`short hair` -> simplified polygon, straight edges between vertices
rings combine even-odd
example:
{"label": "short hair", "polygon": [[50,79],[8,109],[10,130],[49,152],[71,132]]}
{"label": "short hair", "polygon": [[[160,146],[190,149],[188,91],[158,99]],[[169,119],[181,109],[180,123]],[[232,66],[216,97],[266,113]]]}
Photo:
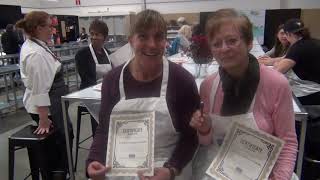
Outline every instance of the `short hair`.
{"label": "short hair", "polygon": [[284,31],[287,33],[292,33],[296,35],[297,36],[302,37],[306,39],[308,39],[310,38],[310,34],[308,28],[305,27],[303,22],[299,19],[293,18],[294,19],[289,19],[284,25]]}
{"label": "short hair", "polygon": [[247,44],[248,46],[253,40],[252,24],[246,15],[242,14],[234,9],[221,9],[219,10],[214,12],[207,22],[206,27],[206,31],[209,41],[209,42],[213,39],[216,34],[220,29],[223,24],[231,23],[234,24],[241,34],[242,37]]}
{"label": "short hair", "polygon": [[12,24],[7,24],[6,29],[7,32],[12,32],[14,29],[14,25]]}
{"label": "short hair", "polygon": [[164,34],[166,38],[167,31],[167,27],[166,23],[164,19],[158,11],[147,9],[138,13],[135,19],[135,21],[133,25],[131,26],[130,31],[130,37],[137,33],[142,32],[144,32],[149,29],[154,27]]}
{"label": "short hair", "polygon": [[43,11],[31,11],[30,13],[26,14],[24,18],[19,20],[16,24],[16,27],[19,28],[23,29],[25,33],[26,33],[32,37],[35,37],[36,35],[36,31],[37,26],[45,26],[47,22],[47,21],[50,17],[51,16],[47,13]]}
{"label": "short hair", "polygon": [[104,37],[107,37],[108,35],[109,30],[107,24],[104,22],[98,19],[95,19],[95,20],[91,22],[89,29],[89,33],[92,29],[93,30],[99,33],[103,34]]}

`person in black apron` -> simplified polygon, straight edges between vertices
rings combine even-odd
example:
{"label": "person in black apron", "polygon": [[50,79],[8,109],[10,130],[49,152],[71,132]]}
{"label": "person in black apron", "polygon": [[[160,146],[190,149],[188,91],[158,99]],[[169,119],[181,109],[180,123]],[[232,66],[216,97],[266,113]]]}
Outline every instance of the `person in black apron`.
{"label": "person in black apron", "polygon": [[[102,21],[98,20],[94,20],[90,25],[89,29],[91,42],[88,47],[85,47],[78,51],[75,57],[76,67],[80,76],[81,80],[80,89],[83,89],[93,85],[97,84],[97,81],[101,81],[104,75],[111,70],[113,66],[109,57],[110,52],[104,48],[104,44],[108,36],[108,27],[106,23]],[[91,121],[93,136],[95,133],[95,131],[98,124],[96,120],[91,115]],[[82,112],[88,111],[86,107],[82,105],[78,106]]]}
{"label": "person in black apron", "polygon": [[[319,71],[320,63],[319,59],[320,55],[320,40],[311,37],[308,29],[300,19],[289,19],[284,26],[284,30],[290,43],[290,47],[284,59],[279,62],[275,67],[279,71],[283,73],[289,74],[288,78],[293,91],[298,100],[305,108],[308,113],[308,122],[305,146],[305,156],[316,160],[320,160],[319,150],[320,152],[320,132],[318,131],[320,127],[320,75]],[[320,177],[312,173],[320,170],[318,166],[316,169],[306,168],[304,173],[305,179],[316,179]],[[301,122],[296,122],[296,126],[298,137],[300,137],[300,132]],[[307,167],[309,162],[303,164]]]}
{"label": "person in black apron", "polygon": [[[29,150],[29,153],[34,153],[39,160],[37,166],[41,169],[42,179],[48,180],[55,179],[65,179],[67,171],[67,163],[66,146],[63,123],[63,117],[61,100],[61,96],[68,94],[68,89],[65,84],[62,65],[60,61],[46,45],[46,41],[51,35],[51,22],[50,17],[47,13],[39,11],[34,11],[26,15],[25,18],[17,22],[17,27],[22,28],[30,36],[23,45],[21,50],[20,57],[21,62],[20,66],[22,79],[26,89],[23,100],[24,105],[27,111],[31,116],[33,120],[37,122],[38,126],[34,133],[39,134],[44,134],[50,131],[54,131],[40,148],[34,151]],[[73,135],[71,122],[68,119],[68,125],[70,141],[70,144],[72,144]]]}

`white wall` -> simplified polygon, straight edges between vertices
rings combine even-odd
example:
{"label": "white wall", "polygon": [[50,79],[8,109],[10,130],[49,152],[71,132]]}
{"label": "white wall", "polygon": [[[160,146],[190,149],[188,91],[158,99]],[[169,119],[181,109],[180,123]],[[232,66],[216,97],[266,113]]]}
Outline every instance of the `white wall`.
{"label": "white wall", "polygon": [[282,0],[284,4],[284,7],[282,8],[289,8],[287,9],[293,8],[310,9],[316,9],[320,8],[320,0]]}
{"label": "white wall", "polygon": [[[114,1],[106,0],[81,0],[81,6],[75,6],[75,0],[59,0],[56,2],[49,2],[41,0],[41,5],[44,10],[51,14],[63,14],[67,15],[88,16],[95,16],[115,15],[120,14],[124,15],[130,12],[140,12],[143,8],[143,0],[118,0]],[[280,0],[212,0],[184,1],[176,2],[180,0],[147,0],[147,8],[158,10],[162,13],[194,13],[208,11],[213,11],[220,8],[226,8],[249,9],[276,9],[280,8]],[[22,8],[22,12],[28,12],[33,9],[27,8]]]}
{"label": "white wall", "polygon": [[[146,0],[147,4],[147,8],[158,10],[162,13],[194,13],[208,11],[213,11],[220,8],[254,9],[268,9],[291,8],[300,8],[305,9],[316,8],[320,8],[320,0],[196,0],[198,1],[190,0]],[[41,8],[51,14],[59,14],[83,16],[102,16],[125,15],[131,12],[140,12],[143,8],[143,0],[80,0],[82,5],[78,6],[75,4],[75,0],[58,0],[54,1],[40,0],[0,0],[0,3],[4,2],[5,4],[20,3],[22,7],[22,12],[26,13],[34,9]]]}
{"label": "white wall", "polygon": [[17,1],[19,0],[0,0],[0,5],[19,5],[21,4]]}

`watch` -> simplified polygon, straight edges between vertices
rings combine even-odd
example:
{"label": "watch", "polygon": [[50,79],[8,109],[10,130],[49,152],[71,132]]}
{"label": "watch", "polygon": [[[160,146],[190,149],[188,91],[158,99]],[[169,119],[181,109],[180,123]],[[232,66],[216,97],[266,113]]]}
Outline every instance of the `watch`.
{"label": "watch", "polygon": [[175,172],[175,168],[167,162],[165,163],[164,163],[163,167],[168,168],[170,172],[170,180],[174,180],[176,175]]}

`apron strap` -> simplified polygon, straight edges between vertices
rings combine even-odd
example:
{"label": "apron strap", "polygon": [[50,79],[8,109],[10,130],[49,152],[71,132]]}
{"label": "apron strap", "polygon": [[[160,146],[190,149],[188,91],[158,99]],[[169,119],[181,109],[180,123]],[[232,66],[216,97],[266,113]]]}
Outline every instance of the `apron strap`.
{"label": "apron strap", "polygon": [[167,59],[165,58],[163,58],[163,74],[161,88],[160,97],[166,97],[167,87],[169,75],[169,64]]}
{"label": "apron strap", "polygon": [[[217,75],[213,82],[211,90],[210,99],[210,104],[209,108],[210,106],[209,112],[212,112],[213,111],[214,101],[215,103],[215,98],[217,91],[220,81],[220,76],[218,72]],[[256,93],[253,98],[249,109],[248,108],[248,112],[253,112],[253,108],[255,103],[256,97]]]}
{"label": "apron strap", "polygon": [[39,41],[33,38],[30,38],[31,42],[32,41],[41,47],[50,54],[51,54],[53,58],[61,63],[61,62],[60,58],[55,55],[49,48],[50,47],[44,46],[39,42],[37,42]]}
{"label": "apron strap", "polygon": [[124,84],[123,76],[124,70],[126,67],[131,61],[132,60],[130,60],[126,62],[121,71],[120,77],[119,80],[119,86],[120,96],[120,100],[123,99],[127,98],[125,97]]}
{"label": "apron strap", "polygon": [[[89,48],[94,61],[95,61],[96,64],[100,64],[99,63],[97,59],[96,55],[93,48],[92,44],[90,42]],[[110,65],[111,65],[112,68],[112,64],[110,59],[108,53],[104,47],[103,49],[106,55]]]}
{"label": "apron strap", "polygon": [[[163,58],[163,73],[162,82],[161,86],[160,97],[166,97],[167,88],[169,72],[169,64],[167,59],[165,58]],[[124,88],[124,82],[123,75],[125,67],[132,61],[130,60],[126,62],[121,71],[119,82],[120,99],[124,99],[126,98]]]}
{"label": "apron strap", "polygon": [[209,113],[213,111],[213,108],[215,100],[216,93],[220,82],[220,76],[218,72],[217,75],[213,82],[211,89],[210,98],[210,106]]}

